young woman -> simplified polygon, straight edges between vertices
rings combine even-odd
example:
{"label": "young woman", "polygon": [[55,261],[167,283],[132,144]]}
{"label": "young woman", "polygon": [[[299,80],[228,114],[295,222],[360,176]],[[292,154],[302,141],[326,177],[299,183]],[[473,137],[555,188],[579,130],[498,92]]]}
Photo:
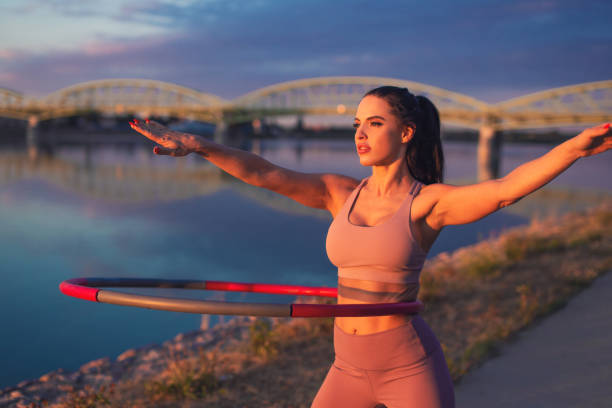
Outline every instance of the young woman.
{"label": "young woman", "polygon": [[[517,201],[546,184],[580,158],[606,151],[612,147],[609,123],[587,129],[539,158],[524,164],[502,178],[464,186],[442,184],[443,162],[438,111],[426,97],[414,95],[404,88],[386,86],[369,91],[360,102],[354,121],[356,150],[362,165],[372,167],[372,175],[362,180],[336,174],[306,174],[279,167],[254,154],[214,143],[199,136],[173,131],[153,121],[132,121],[131,127],[158,144],[153,150],[158,155],[184,156],[190,153],[199,154],[221,169],[247,183],[283,194],[307,206],[328,210],[334,218],[327,235],[327,252],[330,259],[338,268],[338,303],[374,303],[415,301],[418,292],[420,272],[429,249],[444,226],[470,223]],[[335,360],[313,402],[312,407],[373,407],[381,403],[389,407],[455,407],[453,386],[440,344],[421,316],[391,315],[372,317],[341,317],[335,319],[334,336]]]}

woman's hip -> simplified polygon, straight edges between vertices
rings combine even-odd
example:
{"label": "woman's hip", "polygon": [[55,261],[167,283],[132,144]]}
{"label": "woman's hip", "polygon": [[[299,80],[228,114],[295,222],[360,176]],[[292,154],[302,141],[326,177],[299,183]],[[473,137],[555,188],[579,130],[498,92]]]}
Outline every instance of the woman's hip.
{"label": "woman's hip", "polygon": [[390,369],[396,367],[417,364],[441,348],[436,336],[428,325],[420,316],[416,315],[406,324],[384,331],[363,335],[346,333],[335,323],[334,328],[334,348],[337,357],[361,369],[372,370]]}

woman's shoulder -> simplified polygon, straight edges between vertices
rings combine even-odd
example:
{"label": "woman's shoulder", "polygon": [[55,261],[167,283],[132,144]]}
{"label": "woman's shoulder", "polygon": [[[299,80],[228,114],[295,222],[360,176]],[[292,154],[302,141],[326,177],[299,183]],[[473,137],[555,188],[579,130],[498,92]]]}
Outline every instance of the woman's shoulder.
{"label": "woman's shoulder", "polygon": [[449,184],[440,183],[424,184],[423,183],[418,194],[414,199],[412,211],[413,219],[420,219],[427,216],[442,196],[449,191],[456,187]]}
{"label": "woman's shoulder", "polygon": [[431,195],[439,195],[451,190],[457,186],[441,183],[437,183],[427,184],[422,183],[420,194]]}
{"label": "woman's shoulder", "polygon": [[339,174],[333,174],[332,173],[321,176],[327,188],[331,204],[330,210],[333,216],[340,210],[350,195],[359,185],[363,180]]}
{"label": "woman's shoulder", "polygon": [[322,178],[326,185],[330,193],[339,194],[350,194],[364,179],[359,179],[339,174],[329,173],[323,175]]}

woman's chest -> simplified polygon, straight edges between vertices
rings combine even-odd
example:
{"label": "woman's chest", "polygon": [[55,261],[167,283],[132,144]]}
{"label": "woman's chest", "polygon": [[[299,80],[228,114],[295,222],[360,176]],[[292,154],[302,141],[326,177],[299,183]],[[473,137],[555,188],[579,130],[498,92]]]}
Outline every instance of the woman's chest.
{"label": "woman's chest", "polygon": [[360,226],[376,226],[382,224],[392,218],[400,209],[406,200],[406,196],[386,197],[385,198],[363,195],[361,193],[359,199],[355,201],[348,218],[350,223]]}

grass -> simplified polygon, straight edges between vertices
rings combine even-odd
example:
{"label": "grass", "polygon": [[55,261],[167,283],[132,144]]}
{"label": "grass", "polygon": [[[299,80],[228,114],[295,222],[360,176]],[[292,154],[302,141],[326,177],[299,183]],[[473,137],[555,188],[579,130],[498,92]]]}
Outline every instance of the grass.
{"label": "grass", "polygon": [[216,391],[219,387],[219,381],[215,374],[216,358],[214,353],[207,353],[200,348],[198,358],[179,359],[173,358],[170,362],[165,372],[161,374],[161,379],[149,382],[145,386],[145,390],[152,400],[155,401],[166,399],[173,399],[177,400],[186,399],[190,399],[195,400],[200,399]]}
{"label": "grass", "polygon": [[469,259],[469,261],[465,264],[461,270],[461,274],[471,279],[480,279],[498,276],[501,271],[501,267],[503,266],[503,261],[494,254],[483,253]]}
{"label": "grass", "polygon": [[254,320],[249,329],[249,349],[254,355],[262,357],[266,359],[276,356],[278,354],[279,342],[277,333],[272,330],[272,323],[267,319],[263,319],[259,318]]}
{"label": "grass", "polygon": [[[85,389],[80,391],[70,393],[66,402],[66,406],[73,408],[87,408],[110,407],[114,406],[111,401],[112,397],[115,392],[115,384],[110,384],[110,386],[100,386],[99,388],[95,389],[89,385],[85,386]],[[43,403],[43,407],[47,405]]]}

